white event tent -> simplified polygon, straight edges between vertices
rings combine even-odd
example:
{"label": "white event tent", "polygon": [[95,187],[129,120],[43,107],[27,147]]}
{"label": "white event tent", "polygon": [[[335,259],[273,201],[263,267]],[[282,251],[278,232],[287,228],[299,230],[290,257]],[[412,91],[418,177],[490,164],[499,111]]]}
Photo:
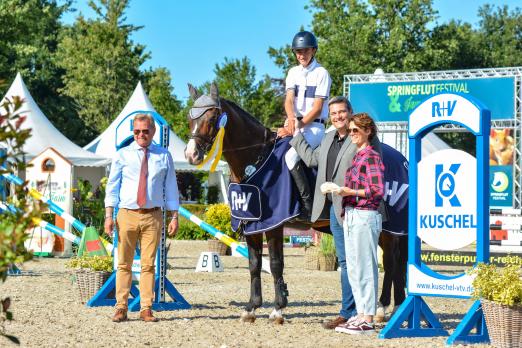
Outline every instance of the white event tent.
{"label": "white event tent", "polygon": [[31,129],[31,136],[25,144],[23,149],[26,154],[26,159],[30,160],[51,146],[75,166],[80,167],[104,167],[110,163],[110,158],[105,156],[99,156],[83,149],[64,136],[49,120],[43,113],[32,97],[19,72],[3,99],[2,102],[7,98],[11,100],[15,96],[22,98],[23,104],[18,113],[27,117],[25,121],[21,126],[21,129]]}
{"label": "white event tent", "polygon": [[[105,174],[107,167],[110,163],[110,158],[98,155],[85,150],[71,141],[58,130],[43,113],[34,100],[22,79],[19,72],[3,99],[2,103],[7,99],[12,101],[14,96],[22,98],[22,104],[17,113],[27,118],[21,125],[20,130],[31,129],[31,135],[22,148],[25,153],[24,160],[33,165],[17,175],[25,178],[28,182],[28,187],[38,190],[45,198],[49,198],[68,214],[73,214],[72,192],[76,182],[79,178],[88,180],[95,186]],[[54,245],[54,252],[60,255],[70,255],[73,249],[69,240]],[[54,223],[67,232],[71,232],[71,225],[58,216],[56,216]],[[0,148],[8,145],[0,143]]]}
{"label": "white event tent", "polygon": [[[104,132],[83,148],[103,157],[112,158],[116,151],[115,143],[117,126],[131,113],[137,111],[147,111],[156,112],[141,83],[142,82],[138,82],[137,86],[123,109],[120,113]],[[184,151],[186,144],[169,128],[169,150],[172,156],[177,171],[199,171],[196,167],[189,164],[184,157]],[[228,165],[224,162],[220,162],[217,167],[216,172],[209,175],[209,185],[220,185],[222,197],[226,201],[226,190],[224,174],[228,172]]]}

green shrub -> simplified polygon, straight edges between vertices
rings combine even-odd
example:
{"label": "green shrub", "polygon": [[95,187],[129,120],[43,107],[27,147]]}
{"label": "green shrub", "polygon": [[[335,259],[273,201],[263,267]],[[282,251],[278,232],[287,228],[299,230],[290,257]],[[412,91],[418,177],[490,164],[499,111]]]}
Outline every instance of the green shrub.
{"label": "green shrub", "polygon": [[109,256],[94,256],[90,257],[84,256],[86,257],[81,257],[71,258],[66,264],[66,268],[79,269],[87,269],[95,271],[100,271],[113,272],[113,258]]}
{"label": "green shrub", "polygon": [[323,233],[321,238],[319,248],[320,246],[320,253],[325,256],[328,256],[335,255],[336,251],[335,247],[335,243],[332,235],[325,233]]}
{"label": "green shrub", "polygon": [[476,275],[473,281],[473,291],[472,296],[476,299],[484,299],[508,306],[522,305],[522,269],[517,265],[512,265],[502,268],[500,268],[493,264],[488,264],[480,263],[477,267],[471,270],[469,274]]}
{"label": "green shrub", "polygon": [[[29,199],[28,189],[26,185],[20,186],[16,185],[14,189],[14,194],[6,198],[1,198],[14,208],[16,212],[0,214],[0,284],[6,280],[9,268],[14,264],[19,264],[31,259],[32,253],[28,252],[24,246],[24,242],[28,235],[25,231],[34,226],[35,219],[40,219],[41,204]],[[0,175],[12,172],[23,171],[27,168],[24,155],[23,146],[31,134],[31,128],[26,129],[20,128],[27,118],[26,112],[20,113],[23,101],[20,97],[15,96],[2,101],[0,108],[0,139],[2,143],[0,147]],[[14,319],[10,307],[11,301],[9,297],[3,297],[6,292],[2,292],[0,299],[0,335],[8,339],[13,343],[20,344],[17,337],[7,334],[5,327],[5,322]]]}
{"label": "green shrub", "polygon": [[208,206],[205,204],[182,204],[182,208],[183,207],[189,211],[191,213],[199,217],[199,218],[203,218],[204,215]]}
{"label": "green shrub", "polygon": [[231,224],[231,211],[229,205],[222,203],[214,204],[209,206],[205,214],[205,221],[209,224],[225,234],[236,240],[238,240],[240,236],[238,232],[232,231]]}
{"label": "green shrub", "polygon": [[178,231],[175,237],[176,240],[204,240],[209,239],[210,235],[198,226],[193,223],[182,217],[181,217],[179,221],[179,226]]}
{"label": "green shrub", "polygon": [[[176,240],[205,240],[211,237],[210,235],[198,226],[192,222],[185,218],[180,215],[178,232],[175,237]],[[206,210],[207,206],[203,204],[184,204],[181,206],[189,211],[189,212],[202,219]]]}
{"label": "green shrub", "polygon": [[80,221],[89,226],[95,227],[102,237],[106,239],[111,239],[104,232],[105,210],[105,206],[104,202],[106,185],[109,178],[106,177],[101,178],[97,189],[93,191],[93,186],[89,181],[82,178],[78,178],[75,189],[73,189],[75,193],[73,203],[73,215]]}

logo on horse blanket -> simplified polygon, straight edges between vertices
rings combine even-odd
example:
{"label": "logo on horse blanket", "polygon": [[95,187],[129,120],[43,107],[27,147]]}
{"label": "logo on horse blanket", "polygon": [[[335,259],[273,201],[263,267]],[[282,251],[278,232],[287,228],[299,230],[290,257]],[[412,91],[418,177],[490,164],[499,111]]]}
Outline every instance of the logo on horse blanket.
{"label": "logo on horse blanket", "polygon": [[407,159],[398,151],[387,144],[381,143],[382,157],[385,168],[384,178],[385,180],[384,200],[388,215],[387,221],[383,222],[383,230],[393,234],[403,235],[408,233],[408,190],[409,186],[408,165]]}
{"label": "logo on horse blanket", "polygon": [[228,188],[228,193],[231,210],[233,218],[249,221],[256,221],[260,219],[262,215],[261,212],[261,193],[258,187],[248,184],[243,184],[231,183]]}
{"label": "logo on horse blanket", "polygon": [[276,141],[272,150],[263,163],[260,164],[256,171],[241,183],[229,185],[228,196],[231,207],[232,215],[231,225],[233,230],[237,230],[242,222],[244,226],[244,235],[261,233],[274,228],[299,215],[298,195],[294,187],[293,180],[284,160],[284,155],[290,147],[289,142],[291,138],[287,137]]}

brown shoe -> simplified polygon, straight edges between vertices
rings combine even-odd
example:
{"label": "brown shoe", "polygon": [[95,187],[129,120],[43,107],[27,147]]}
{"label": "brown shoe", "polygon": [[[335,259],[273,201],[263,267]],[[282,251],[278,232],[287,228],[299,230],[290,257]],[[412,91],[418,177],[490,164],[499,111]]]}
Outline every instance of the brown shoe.
{"label": "brown shoe", "polygon": [[115,315],[113,316],[112,321],[115,322],[121,322],[126,321],[128,320],[127,315],[127,310],[125,309],[116,309]]}
{"label": "brown shoe", "polygon": [[330,330],[331,330],[335,329],[338,325],[346,323],[347,321],[348,320],[341,316],[340,316],[336,318],[322,323],[323,328]]}
{"label": "brown shoe", "polygon": [[159,321],[159,319],[153,316],[152,311],[153,310],[147,309],[140,312],[140,319],[146,322],[155,322]]}

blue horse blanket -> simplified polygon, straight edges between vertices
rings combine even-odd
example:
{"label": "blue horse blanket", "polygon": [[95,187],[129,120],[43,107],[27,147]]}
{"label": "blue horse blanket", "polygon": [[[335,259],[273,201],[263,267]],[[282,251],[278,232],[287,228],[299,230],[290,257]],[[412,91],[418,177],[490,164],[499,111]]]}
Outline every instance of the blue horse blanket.
{"label": "blue horse blanket", "polygon": [[[276,141],[271,153],[252,175],[239,184],[232,183],[229,185],[228,196],[231,207],[232,215],[231,223],[232,229],[237,231],[242,223],[244,226],[244,235],[261,233],[274,228],[299,215],[300,211],[299,195],[294,185],[293,180],[284,160],[284,155],[290,147],[289,142],[291,138],[287,137]],[[385,168],[384,178],[385,182],[384,200],[388,216],[387,221],[383,222],[383,230],[395,234],[403,235],[408,233],[408,189],[409,185],[408,170],[408,161],[400,152],[388,145],[381,143],[382,155]]]}
{"label": "blue horse blanket", "polygon": [[385,205],[388,215],[387,221],[383,222],[383,230],[393,234],[404,235],[408,233],[408,204],[409,186],[408,163],[407,159],[398,151],[387,144],[381,143],[382,157],[385,168],[384,178],[385,182],[384,198]]}
{"label": "blue horse blanket", "polygon": [[291,137],[277,139],[272,150],[263,163],[246,179],[241,184],[229,184],[228,196],[232,212],[231,228],[236,231],[243,223],[245,235],[260,233],[270,230],[299,215],[300,207],[298,200],[298,194],[289,170],[283,157],[290,147],[289,143]]}

